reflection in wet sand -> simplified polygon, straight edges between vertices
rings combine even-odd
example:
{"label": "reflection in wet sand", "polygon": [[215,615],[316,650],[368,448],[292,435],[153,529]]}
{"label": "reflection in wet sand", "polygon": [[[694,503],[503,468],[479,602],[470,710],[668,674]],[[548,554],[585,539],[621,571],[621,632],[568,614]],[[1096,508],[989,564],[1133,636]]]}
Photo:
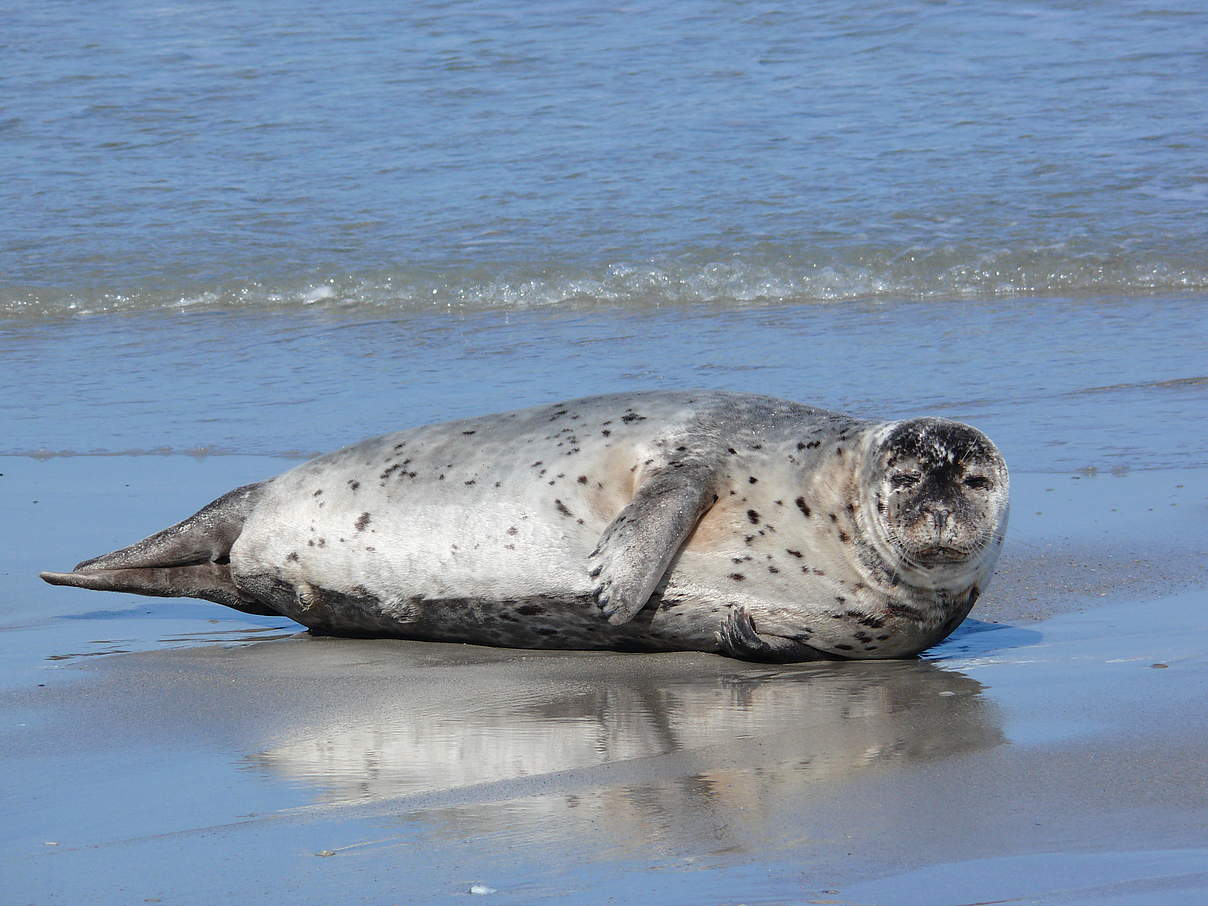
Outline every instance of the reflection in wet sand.
{"label": "reflection in wet sand", "polygon": [[629,839],[637,826],[645,843],[668,836],[712,837],[717,846],[738,845],[733,825],[762,826],[787,801],[879,766],[933,759],[992,746],[1004,741],[995,716],[976,679],[923,662],[830,663],[772,671],[691,676],[627,672],[622,657],[593,672],[590,684],[541,675],[540,664],[528,675],[502,671],[493,688],[467,691],[458,684],[401,690],[394,697],[363,702],[359,712],[304,728],[251,759],[259,766],[316,788],[321,806],[376,801],[399,813],[430,809],[435,825],[458,835],[504,831],[517,822],[552,841],[572,832]]}

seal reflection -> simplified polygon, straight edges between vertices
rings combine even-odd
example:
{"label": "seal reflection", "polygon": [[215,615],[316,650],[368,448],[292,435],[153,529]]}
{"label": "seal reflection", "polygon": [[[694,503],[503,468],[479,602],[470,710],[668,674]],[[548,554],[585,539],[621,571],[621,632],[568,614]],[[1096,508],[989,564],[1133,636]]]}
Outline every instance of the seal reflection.
{"label": "seal reflection", "polygon": [[[519,832],[560,842],[569,834],[607,837],[618,824],[665,828],[670,836],[712,834],[718,846],[737,845],[738,827],[768,820],[787,803],[856,778],[870,770],[938,759],[1004,742],[995,708],[982,695],[982,685],[972,677],[925,662],[829,662],[778,669],[730,669],[694,676],[674,661],[655,655],[656,668],[639,670],[634,655],[532,658],[522,673],[497,670],[483,694],[468,694],[456,683],[361,702],[360,710],[327,726],[315,722],[251,758],[262,769],[314,787],[317,804],[331,806],[377,802],[383,813],[429,813],[435,826],[459,833]],[[729,828],[720,836],[703,828]]]}

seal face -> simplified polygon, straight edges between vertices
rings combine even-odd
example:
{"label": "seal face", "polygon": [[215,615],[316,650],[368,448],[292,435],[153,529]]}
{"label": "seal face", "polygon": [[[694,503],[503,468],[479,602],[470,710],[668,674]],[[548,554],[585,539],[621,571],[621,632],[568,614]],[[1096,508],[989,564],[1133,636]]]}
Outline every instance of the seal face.
{"label": "seal face", "polygon": [[769,397],[709,391],[679,391],[602,396],[396,432],[327,454],[267,481],[232,491],[188,519],[127,548],[81,563],[72,573],[43,573],[48,582],[103,590],[200,597],[252,612],[283,614],[321,633],[391,636],[523,647],[710,651],[769,661],[910,656],[942,639],[963,619],[990,577],[1006,529],[1007,469],[994,445],[975,428],[938,418],[877,423]]}
{"label": "seal face", "polygon": [[899,558],[908,569],[929,574],[944,582],[948,576],[962,574],[970,564],[976,565],[982,552],[1001,538],[1007,511],[1007,471],[1001,456],[985,436],[965,424],[926,417],[895,424],[871,450],[865,474],[865,486],[871,493],[877,518],[873,536],[887,548],[882,552],[888,562]]}

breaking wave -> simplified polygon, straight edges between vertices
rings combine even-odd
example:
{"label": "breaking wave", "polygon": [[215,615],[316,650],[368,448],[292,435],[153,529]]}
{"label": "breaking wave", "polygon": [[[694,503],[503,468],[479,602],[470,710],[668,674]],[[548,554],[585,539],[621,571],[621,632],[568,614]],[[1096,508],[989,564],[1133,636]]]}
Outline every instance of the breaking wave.
{"label": "breaking wave", "polygon": [[821,252],[765,246],[743,251],[698,251],[642,261],[593,264],[513,263],[407,267],[360,274],[309,273],[302,276],[198,285],[161,279],[150,285],[91,289],[22,287],[0,288],[0,313],[37,318],[115,312],[229,309],[286,310],[294,308],[361,309],[389,312],[520,310],[539,308],[644,307],[691,304],[839,303],[860,300],[959,300],[1047,295],[1144,295],[1208,289],[1208,256],[1193,253],[1160,256],[1132,251],[1081,251],[1067,247],[983,250],[952,246],[935,249],[849,249]]}

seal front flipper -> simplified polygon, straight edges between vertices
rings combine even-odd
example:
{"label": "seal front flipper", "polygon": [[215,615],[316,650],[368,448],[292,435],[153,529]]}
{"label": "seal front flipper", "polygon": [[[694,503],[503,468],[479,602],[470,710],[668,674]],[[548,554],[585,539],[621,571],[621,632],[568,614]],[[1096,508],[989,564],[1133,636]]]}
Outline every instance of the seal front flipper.
{"label": "seal front flipper", "polygon": [[758,633],[751,617],[744,606],[733,606],[720,631],[714,633],[721,653],[737,659],[776,663],[790,663],[817,660],[834,660],[838,658],[791,638]]}
{"label": "seal front flipper", "polygon": [[704,513],[716,500],[713,470],[704,466],[663,468],[650,475],[639,487],[633,498],[605,530],[597,547],[588,558],[592,567],[589,575],[597,581],[592,595],[611,624],[618,625],[630,621],[647,602],[672,561]]}
{"label": "seal front flipper", "polygon": [[220,603],[245,612],[272,615],[277,614],[240,592],[230,574],[229,553],[247,518],[261,494],[263,485],[259,483],[241,487],[217,499],[187,519],[127,547],[102,556],[83,561],[70,573],[42,572],[41,578],[51,584],[165,597],[195,597]]}

